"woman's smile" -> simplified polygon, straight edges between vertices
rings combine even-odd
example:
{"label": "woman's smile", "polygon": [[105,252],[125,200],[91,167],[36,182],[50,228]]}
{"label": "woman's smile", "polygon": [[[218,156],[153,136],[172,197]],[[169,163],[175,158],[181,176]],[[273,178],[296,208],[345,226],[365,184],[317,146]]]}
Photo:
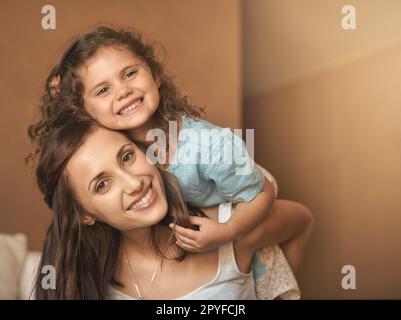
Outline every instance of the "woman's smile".
{"label": "woman's smile", "polygon": [[152,207],[156,201],[157,199],[157,191],[152,189],[152,185],[151,183],[149,187],[143,196],[143,192],[139,199],[132,202],[127,209],[128,212],[136,212],[145,210]]}
{"label": "woman's smile", "polygon": [[131,142],[124,134],[102,128],[98,128],[87,136],[84,142],[71,159],[68,165],[68,170],[74,190],[86,211],[90,213],[91,223],[96,219],[109,224],[120,230],[132,230],[151,226],[164,218],[167,213],[168,209],[162,178],[157,168],[149,162],[143,149]]}

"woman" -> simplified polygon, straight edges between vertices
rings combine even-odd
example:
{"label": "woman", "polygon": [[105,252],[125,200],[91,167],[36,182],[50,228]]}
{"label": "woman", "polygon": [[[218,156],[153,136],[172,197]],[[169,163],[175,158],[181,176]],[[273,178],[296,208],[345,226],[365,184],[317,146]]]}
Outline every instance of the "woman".
{"label": "woman", "polygon": [[[103,128],[94,121],[86,119],[63,122],[47,135],[37,169],[38,184],[45,197],[45,201],[53,211],[54,215],[45,239],[41,265],[53,265],[56,270],[56,290],[46,290],[41,287],[41,274],[36,278],[36,299],[248,299],[255,299],[255,284],[250,272],[253,253],[259,248],[265,246],[266,224],[262,223],[241,238],[218,249],[205,253],[187,254],[180,246],[190,245],[187,239],[167,226],[171,223],[196,229],[196,216],[206,216],[223,223],[231,214],[231,203],[201,210],[190,206],[183,201],[175,179],[169,174],[148,162],[140,144],[135,144],[124,134]],[[272,210],[293,210],[295,205],[299,210],[308,211],[304,206],[288,201],[278,201]],[[304,238],[309,237],[310,229]],[[286,292],[277,292],[277,296]]]}

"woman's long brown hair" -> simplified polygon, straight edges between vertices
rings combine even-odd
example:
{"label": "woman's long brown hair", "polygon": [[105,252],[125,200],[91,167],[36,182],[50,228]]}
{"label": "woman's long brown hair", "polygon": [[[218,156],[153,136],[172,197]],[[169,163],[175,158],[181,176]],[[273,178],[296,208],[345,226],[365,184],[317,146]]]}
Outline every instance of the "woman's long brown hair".
{"label": "woman's long brown hair", "polygon": [[[76,199],[65,170],[69,160],[85,141],[89,134],[100,127],[94,120],[86,118],[79,118],[73,113],[66,112],[55,127],[45,137],[39,155],[39,159],[36,171],[38,185],[44,195],[44,199],[53,212],[53,217],[45,237],[42,256],[36,279],[35,294],[36,299],[106,299],[109,284],[118,282],[113,277],[114,272],[120,251],[120,231],[98,220],[94,225],[85,225],[81,219],[85,211]],[[196,208],[189,207],[183,200],[175,177],[159,168],[164,184],[168,205],[168,212],[165,218],[158,224],[151,227],[151,245],[157,254],[164,256],[159,247],[159,229],[171,222],[191,228],[189,220],[189,214],[204,216],[203,212]],[[56,289],[46,289],[42,287],[42,268],[46,264],[54,267],[56,271]],[[185,258],[186,252],[180,248],[179,255],[175,258],[180,261]],[[170,230],[169,245],[174,243],[173,234]]]}

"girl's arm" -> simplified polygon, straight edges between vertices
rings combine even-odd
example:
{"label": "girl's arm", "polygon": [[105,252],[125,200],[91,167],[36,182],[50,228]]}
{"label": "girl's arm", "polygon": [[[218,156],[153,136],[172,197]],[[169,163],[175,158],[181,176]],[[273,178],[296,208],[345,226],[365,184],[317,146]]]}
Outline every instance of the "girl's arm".
{"label": "girl's arm", "polygon": [[[285,242],[305,229],[307,225],[311,222],[312,216],[308,208],[301,204],[290,200],[276,200],[269,215],[268,215],[254,228],[238,240],[245,246],[254,251],[260,248],[266,247]],[[237,211],[236,208],[233,217],[237,216]]]}
{"label": "girl's arm", "polygon": [[[239,267],[245,270],[249,267],[249,263],[252,258],[253,253],[259,248],[268,247],[280,243],[283,251],[293,271],[296,272],[300,264],[307,243],[313,228],[314,222],[313,217],[309,209],[303,205],[294,201],[284,200],[276,200],[273,205],[269,214],[254,228],[235,242],[239,254],[237,260]],[[237,214],[236,209],[234,216]]]}
{"label": "girl's arm", "polygon": [[214,249],[227,242],[232,241],[251,230],[259,223],[260,223],[269,211],[275,199],[275,193],[273,184],[265,178],[265,183],[263,189],[254,199],[249,202],[242,202],[237,204],[235,210],[236,214],[231,217],[226,223],[219,223],[211,219],[199,217],[190,217],[191,223],[199,227],[199,231],[195,231],[191,229],[172,224],[169,225],[175,232],[177,240],[177,244],[187,251],[196,252],[202,252]]}
{"label": "girl's arm", "polygon": [[265,178],[265,182],[263,190],[252,200],[249,202],[241,202],[236,205],[235,210],[236,214],[231,217],[226,223],[227,240],[231,241],[248,232],[256,226],[260,222],[263,220],[270,210],[275,199],[275,193],[274,188],[272,183]]}

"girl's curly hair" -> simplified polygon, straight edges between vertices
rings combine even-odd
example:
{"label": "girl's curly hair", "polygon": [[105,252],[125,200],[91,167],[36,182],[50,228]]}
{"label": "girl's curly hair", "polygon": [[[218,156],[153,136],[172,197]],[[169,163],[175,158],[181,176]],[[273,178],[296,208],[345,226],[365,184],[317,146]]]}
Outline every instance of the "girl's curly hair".
{"label": "girl's curly hair", "polygon": [[[156,126],[168,133],[168,121],[177,120],[184,114],[194,118],[201,118],[204,112],[203,108],[192,105],[188,102],[187,97],[182,95],[170,76],[166,73],[162,64],[156,57],[155,45],[145,43],[141,34],[129,28],[115,29],[105,26],[100,26],[91,32],[78,36],[64,52],[59,62],[52,70],[46,80],[44,91],[39,106],[39,120],[28,127],[28,133],[35,150],[26,158],[33,159],[43,146],[44,138],[58,122],[65,121],[65,114],[73,114],[82,118],[90,117],[84,108],[83,93],[83,85],[76,71],[101,48],[112,46],[127,48],[148,65],[154,78],[158,78],[160,82],[159,92],[160,98],[158,109],[153,115],[153,119]],[[60,103],[59,99],[64,100]]]}

